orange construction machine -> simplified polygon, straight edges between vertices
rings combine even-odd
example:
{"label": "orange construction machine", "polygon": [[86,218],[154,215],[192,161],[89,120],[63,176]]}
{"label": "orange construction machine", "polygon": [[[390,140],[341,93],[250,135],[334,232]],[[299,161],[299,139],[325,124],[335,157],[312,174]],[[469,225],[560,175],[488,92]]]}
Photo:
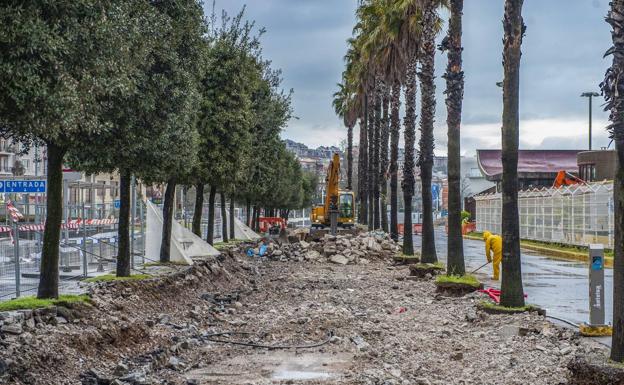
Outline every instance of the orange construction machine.
{"label": "orange construction machine", "polygon": [[330,227],[330,205],[335,204],[338,210],[338,225],[344,227],[351,227],[355,225],[355,209],[354,205],[355,199],[353,191],[339,190],[340,160],[339,154],[335,153],[330,162],[327,173],[324,204],[312,208],[311,215],[311,227]]}
{"label": "orange construction machine", "polygon": [[553,184],[553,188],[559,188],[563,186],[566,186],[578,184],[586,184],[586,182],[579,178],[563,170],[558,172]]}

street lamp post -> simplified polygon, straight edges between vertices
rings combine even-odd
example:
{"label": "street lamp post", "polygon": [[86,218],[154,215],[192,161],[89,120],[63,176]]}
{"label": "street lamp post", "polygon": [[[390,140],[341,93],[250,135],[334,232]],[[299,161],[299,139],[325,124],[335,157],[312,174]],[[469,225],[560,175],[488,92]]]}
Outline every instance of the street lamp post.
{"label": "street lamp post", "polygon": [[581,94],[581,97],[587,97],[589,100],[589,150],[592,150],[592,98],[597,96],[598,98],[599,94],[595,92],[585,92]]}

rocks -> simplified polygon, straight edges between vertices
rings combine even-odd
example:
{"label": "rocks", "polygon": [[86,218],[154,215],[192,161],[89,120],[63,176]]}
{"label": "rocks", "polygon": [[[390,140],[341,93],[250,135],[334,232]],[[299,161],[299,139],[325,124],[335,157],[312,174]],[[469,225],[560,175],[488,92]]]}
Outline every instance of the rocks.
{"label": "rocks", "polygon": [[337,254],[335,255],[334,255],[329,258],[330,262],[337,264],[344,265],[348,264],[349,262],[347,258],[346,259],[343,255]]}
{"label": "rocks", "polygon": [[[348,264],[367,264],[373,259],[390,259],[396,255],[400,248],[390,237],[382,233],[371,232],[358,235],[347,233],[334,236],[327,234],[321,237],[312,238],[308,241],[301,241],[289,243],[283,243],[269,242],[267,249],[267,258],[283,261],[289,260],[294,261],[323,262],[338,254],[346,259]],[[246,255],[246,249],[237,252]],[[342,265],[343,258],[338,258]]]}
{"label": "rocks", "polygon": [[22,323],[15,323],[13,324],[7,324],[3,325],[0,329],[1,332],[6,334],[19,335],[23,333]]}

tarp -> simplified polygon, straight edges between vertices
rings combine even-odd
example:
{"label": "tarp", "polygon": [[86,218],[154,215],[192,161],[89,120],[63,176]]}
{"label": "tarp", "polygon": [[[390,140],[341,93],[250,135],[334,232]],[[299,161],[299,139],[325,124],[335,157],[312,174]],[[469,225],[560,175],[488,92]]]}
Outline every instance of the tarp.
{"label": "tarp", "polygon": [[[228,234],[231,238],[238,240],[248,241],[261,239],[262,237],[255,232],[249,227],[246,225],[239,219],[236,216],[234,219],[234,237],[231,236],[231,234]],[[229,210],[226,214],[226,219],[228,224],[227,228],[229,233]]]}
{"label": "tarp", "polygon": [[[170,260],[173,262],[192,264],[192,258],[212,256],[216,256],[221,253],[202,239],[184,227],[174,220],[172,223]],[[159,258],[162,235],[163,215],[161,210],[149,201],[147,201],[146,240],[146,246],[145,255],[147,259],[157,261]]]}

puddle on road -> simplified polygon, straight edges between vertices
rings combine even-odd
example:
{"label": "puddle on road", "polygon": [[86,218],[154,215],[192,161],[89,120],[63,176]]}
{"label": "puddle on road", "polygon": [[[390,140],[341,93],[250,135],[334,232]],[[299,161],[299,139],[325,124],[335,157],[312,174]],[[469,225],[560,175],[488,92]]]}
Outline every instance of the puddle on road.
{"label": "puddle on road", "polygon": [[279,351],[236,356],[191,371],[187,374],[187,378],[197,380],[201,383],[218,384],[276,384],[285,381],[297,381],[298,383],[310,381],[317,383],[329,383],[339,380],[350,365],[354,355],[347,353],[306,353],[300,354]]}

